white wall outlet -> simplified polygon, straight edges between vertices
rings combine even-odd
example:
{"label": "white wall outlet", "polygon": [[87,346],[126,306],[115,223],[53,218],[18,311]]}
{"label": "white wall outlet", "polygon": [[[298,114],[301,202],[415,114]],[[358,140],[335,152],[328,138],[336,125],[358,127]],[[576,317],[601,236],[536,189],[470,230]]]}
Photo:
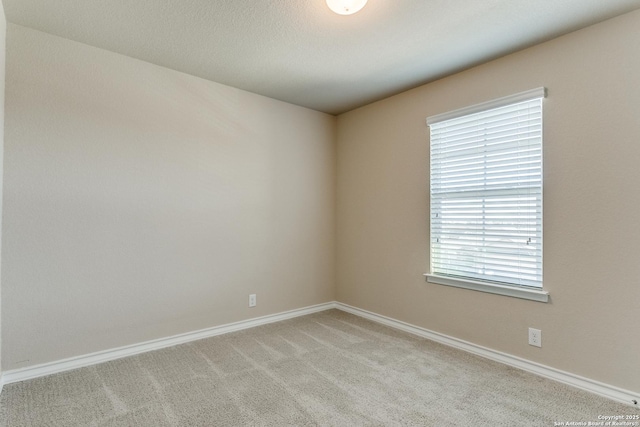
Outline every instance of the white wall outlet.
{"label": "white wall outlet", "polygon": [[255,307],[257,302],[256,301],[256,294],[250,294],[249,297],[249,307]]}
{"label": "white wall outlet", "polygon": [[537,347],[541,347],[541,330],[532,328],[529,328],[529,345],[535,346]]}

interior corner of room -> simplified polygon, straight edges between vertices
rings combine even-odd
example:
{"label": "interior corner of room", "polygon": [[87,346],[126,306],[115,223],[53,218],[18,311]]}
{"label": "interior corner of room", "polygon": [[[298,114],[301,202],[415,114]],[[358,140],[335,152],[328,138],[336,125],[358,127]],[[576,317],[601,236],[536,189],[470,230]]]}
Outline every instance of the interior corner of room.
{"label": "interior corner of room", "polygon": [[[640,395],[639,343],[634,325],[640,305],[638,255],[640,251],[640,167],[640,83],[640,10],[634,10],[354,108],[327,112],[274,99],[64,37],[0,18],[0,107],[0,258],[0,384],[31,378],[151,349],[332,308],[337,308],[464,350],[625,401]],[[538,87],[548,88],[544,109],[544,292],[545,303],[425,282],[423,275],[429,262],[429,151],[427,117]],[[544,333],[543,346],[529,345],[530,329]]]}

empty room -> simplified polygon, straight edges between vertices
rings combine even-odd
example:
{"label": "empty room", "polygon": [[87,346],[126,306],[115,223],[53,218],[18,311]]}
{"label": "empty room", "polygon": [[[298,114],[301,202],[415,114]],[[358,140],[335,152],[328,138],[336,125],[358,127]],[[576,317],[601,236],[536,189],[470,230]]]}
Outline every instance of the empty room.
{"label": "empty room", "polygon": [[0,426],[640,426],[640,0],[183,0],[0,0],[0,59]]}

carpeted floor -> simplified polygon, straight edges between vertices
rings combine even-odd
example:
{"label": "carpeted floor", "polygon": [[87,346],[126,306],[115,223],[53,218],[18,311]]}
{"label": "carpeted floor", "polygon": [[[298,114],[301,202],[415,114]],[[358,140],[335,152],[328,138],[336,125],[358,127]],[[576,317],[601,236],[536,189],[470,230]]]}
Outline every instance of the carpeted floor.
{"label": "carpeted floor", "polygon": [[190,343],[77,370],[5,386],[0,399],[0,426],[254,426],[537,426],[553,426],[555,422],[598,421],[598,415],[639,414],[636,409],[569,387],[335,310],[320,313]]}

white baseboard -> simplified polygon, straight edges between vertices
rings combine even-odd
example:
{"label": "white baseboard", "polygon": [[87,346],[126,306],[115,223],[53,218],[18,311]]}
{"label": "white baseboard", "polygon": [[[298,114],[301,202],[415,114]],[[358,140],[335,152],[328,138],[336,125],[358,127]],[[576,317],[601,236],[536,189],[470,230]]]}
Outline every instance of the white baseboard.
{"label": "white baseboard", "polygon": [[189,342],[310,314],[334,308],[446,345],[456,348],[547,378],[635,407],[640,406],[640,393],[633,392],[553,368],[436,332],[394,319],[338,302],[330,302],[322,304],[227,324],[187,333],[75,357],[38,365],[2,372],[0,376],[0,394],[4,384],[14,383],[96,364]]}
{"label": "white baseboard", "polygon": [[330,309],[336,308],[335,302],[321,304],[307,307],[232,323],[168,337],[112,349],[97,352],[56,361],[3,372],[0,378],[0,385],[13,383],[62,372],[122,358],[189,342],[271,323],[289,319]]}
{"label": "white baseboard", "polygon": [[626,404],[635,407],[640,407],[640,393],[636,393],[547,366],[505,353],[481,346],[404,322],[341,303],[336,302],[336,308],[341,310],[421,337],[489,359],[544,377]]}

